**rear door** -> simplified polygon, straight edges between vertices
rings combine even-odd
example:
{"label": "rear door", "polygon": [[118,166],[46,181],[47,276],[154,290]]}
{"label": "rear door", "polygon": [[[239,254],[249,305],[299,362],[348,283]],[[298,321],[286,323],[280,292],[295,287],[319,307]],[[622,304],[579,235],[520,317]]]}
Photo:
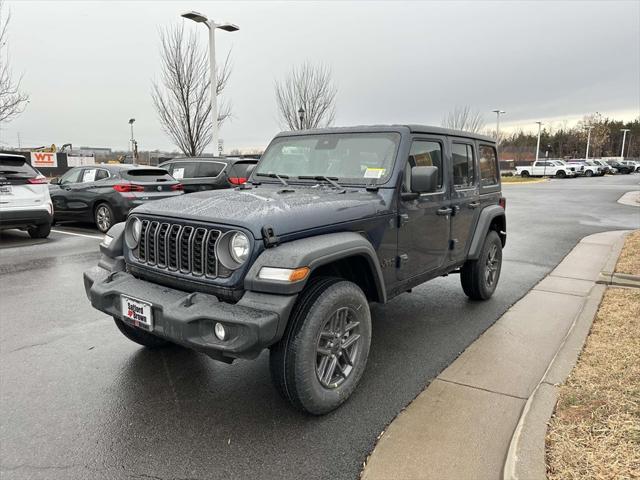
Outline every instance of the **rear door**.
{"label": "rear door", "polygon": [[479,214],[480,207],[476,163],[477,154],[474,141],[456,138],[451,140],[451,165],[450,169],[452,181],[451,200],[451,236],[449,257],[452,262],[457,262],[465,259],[468,245]]}
{"label": "rear door", "polygon": [[185,193],[191,193],[199,190],[198,171],[198,162],[181,161],[177,161],[163,166],[174,179],[182,183],[183,187]]}
{"label": "rear door", "polygon": [[72,194],[72,190],[80,181],[83,167],[74,167],[60,177],[57,184],[50,184],[50,193],[56,218],[64,218],[73,215],[73,204],[68,202],[68,196]]}
{"label": "rear door", "polygon": [[17,208],[27,209],[29,207],[39,207],[47,203],[48,198],[46,194],[48,189],[45,178],[27,162],[24,157],[16,155],[0,155],[0,208],[7,210]]}

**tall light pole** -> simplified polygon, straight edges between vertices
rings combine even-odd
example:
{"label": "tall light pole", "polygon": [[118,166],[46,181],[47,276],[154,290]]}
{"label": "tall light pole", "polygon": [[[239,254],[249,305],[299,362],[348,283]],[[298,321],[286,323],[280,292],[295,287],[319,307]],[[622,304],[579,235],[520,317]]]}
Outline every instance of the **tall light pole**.
{"label": "tall light pole", "polygon": [[589,152],[590,142],[591,131],[593,128],[593,126],[591,125],[586,125],[584,128],[588,130],[587,146],[586,147],[585,161],[588,160],[589,156]]}
{"label": "tall light pole", "polygon": [[535,159],[536,161],[537,162],[539,158],[540,144],[541,134],[541,127],[543,124],[543,123],[539,121],[535,122],[538,124],[538,131],[537,142]]}
{"label": "tall light pole", "polygon": [[130,118],[128,122],[130,126],[131,134],[130,142],[132,155],[132,160],[135,164],[136,157],[135,152],[135,141],[134,136],[133,125],[135,121],[135,118]]}
{"label": "tall light pole", "polygon": [[298,111],[299,118],[300,122],[300,130],[303,130],[304,128],[303,123],[304,121],[305,111],[303,107],[300,107]]}
{"label": "tall light pole", "polygon": [[189,19],[198,23],[204,23],[207,27],[209,31],[209,46],[210,68],[211,109],[212,123],[212,141],[214,145],[214,156],[219,155],[219,138],[218,119],[217,96],[217,77],[215,55],[215,30],[219,29],[231,32],[239,30],[239,26],[229,23],[221,23],[219,24],[214,21],[209,19],[204,15],[194,11],[182,13],[182,17]]}
{"label": "tall light pole", "polygon": [[500,139],[499,134],[500,120],[500,116],[501,114],[505,114],[506,112],[499,109],[498,109],[491,111],[496,114],[497,118],[496,119],[496,142],[499,143]]}
{"label": "tall light pole", "polygon": [[630,131],[630,129],[621,129],[621,130],[623,133],[622,145],[620,159],[621,161],[624,160],[624,152],[626,137],[626,133]]}

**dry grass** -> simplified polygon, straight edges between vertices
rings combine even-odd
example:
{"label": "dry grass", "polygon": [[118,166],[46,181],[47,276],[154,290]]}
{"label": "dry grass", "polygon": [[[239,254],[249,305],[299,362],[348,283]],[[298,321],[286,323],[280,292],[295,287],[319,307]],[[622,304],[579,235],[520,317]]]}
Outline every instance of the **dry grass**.
{"label": "dry grass", "polygon": [[640,479],[640,290],[611,288],[606,292],[580,359],[566,383],[561,388],[555,414],[550,423],[546,439],[548,478],[552,480],[615,479]]}
{"label": "dry grass", "polygon": [[504,176],[500,178],[502,183],[538,183],[546,181],[546,179],[542,178],[531,177],[509,176]]}
{"label": "dry grass", "polygon": [[618,260],[616,268],[616,272],[636,275],[640,275],[640,230],[636,230],[627,236],[623,250]]}

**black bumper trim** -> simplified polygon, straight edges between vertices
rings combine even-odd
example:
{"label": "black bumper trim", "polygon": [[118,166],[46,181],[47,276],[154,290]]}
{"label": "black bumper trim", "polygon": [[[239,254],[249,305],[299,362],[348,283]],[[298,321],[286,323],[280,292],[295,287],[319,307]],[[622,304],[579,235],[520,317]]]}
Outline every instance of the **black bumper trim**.
{"label": "black bumper trim", "polygon": [[[215,296],[202,293],[192,294],[138,279],[125,272],[116,272],[112,274],[104,268],[94,267],[84,273],[85,290],[94,308],[123,320],[120,309],[120,298],[122,294],[152,303],[154,329],[151,333],[213,357],[254,358],[265,348],[279,340],[279,333],[285,328],[277,328],[286,321],[297,296],[269,295],[247,292],[237,304],[222,303]],[[214,334],[214,326],[218,321],[227,328],[228,338],[221,342]],[[186,300],[191,295],[191,303]]]}
{"label": "black bumper trim", "polygon": [[48,211],[43,209],[36,209],[32,210],[7,210],[0,211],[0,226],[4,227],[17,226],[25,226],[50,224],[52,220],[52,217]]}

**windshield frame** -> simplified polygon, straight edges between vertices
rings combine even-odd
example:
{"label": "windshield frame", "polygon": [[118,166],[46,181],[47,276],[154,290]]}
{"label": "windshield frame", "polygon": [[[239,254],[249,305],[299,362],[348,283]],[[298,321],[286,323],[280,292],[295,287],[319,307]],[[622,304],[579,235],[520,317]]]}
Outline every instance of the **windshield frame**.
{"label": "windshield frame", "polygon": [[[386,185],[395,178],[398,165],[399,153],[402,147],[404,134],[401,130],[389,129],[335,131],[327,130],[320,130],[313,132],[282,134],[277,135],[270,143],[262,155],[259,162],[255,166],[251,175],[249,181],[255,183],[281,184],[277,179],[264,176],[269,172],[264,172],[260,171],[261,164],[269,152],[273,148],[277,148],[278,144],[287,139],[308,138],[316,136],[338,136],[369,135],[373,136],[380,135],[392,135],[396,137],[395,141],[396,143],[391,162],[388,168],[389,173],[385,176],[383,181],[372,178],[363,178],[358,182],[353,181],[355,177],[339,177],[332,174],[327,176],[333,179],[338,178],[337,182],[344,187],[346,186],[360,188],[365,188],[373,186],[377,188],[382,187]],[[313,185],[324,184],[330,186],[329,182],[323,180],[299,178],[298,175],[292,175],[288,172],[274,172],[281,176],[285,177],[289,185]],[[302,173],[303,177],[307,175],[311,176],[311,173]],[[264,175],[258,175],[259,172]]]}

